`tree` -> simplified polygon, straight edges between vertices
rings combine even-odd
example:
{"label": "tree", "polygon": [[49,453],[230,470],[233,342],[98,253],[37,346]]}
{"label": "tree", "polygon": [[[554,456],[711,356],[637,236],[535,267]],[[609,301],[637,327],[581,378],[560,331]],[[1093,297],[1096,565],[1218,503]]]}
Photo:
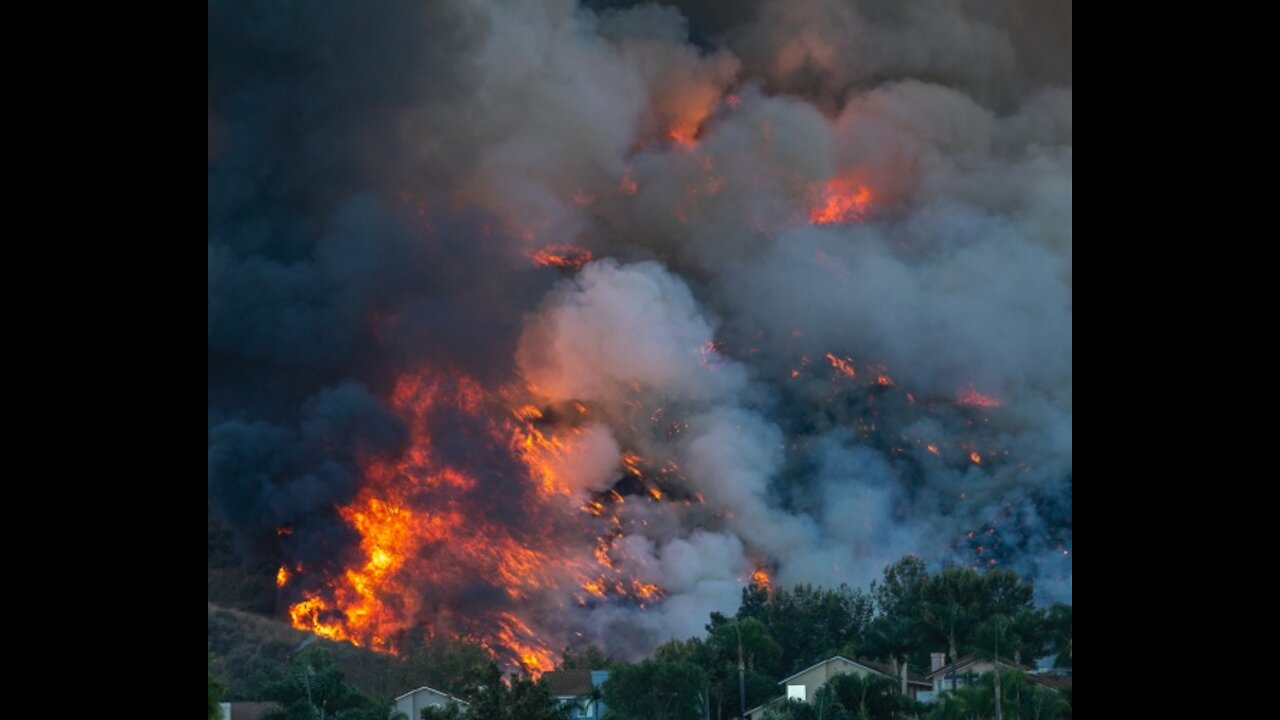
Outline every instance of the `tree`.
{"label": "tree", "polygon": [[786,699],[778,702],[765,709],[763,716],[763,720],[819,720],[819,714],[817,706],[806,702],[794,699]]}
{"label": "tree", "polygon": [[597,670],[607,670],[615,663],[605,652],[594,644],[583,649],[575,651],[567,649],[563,652],[561,662],[557,669],[562,670],[576,669]]}
{"label": "tree", "polygon": [[524,678],[513,678],[505,683],[497,666],[490,663],[481,685],[476,688],[468,716],[472,720],[566,720],[572,711],[572,706],[560,706],[545,682],[537,682]]}
{"label": "tree", "polygon": [[864,654],[872,658],[889,660],[895,677],[899,678],[901,694],[908,695],[909,656],[919,646],[920,636],[920,621],[906,616],[882,616],[874,622],[867,634],[867,642],[862,649]]}
{"label": "tree", "polygon": [[416,648],[405,659],[404,681],[441,689],[471,701],[476,688],[485,683],[489,675],[493,662],[491,657],[484,647],[474,643],[439,637],[428,637],[420,630],[416,630],[404,643],[404,647]]}
{"label": "tree", "polygon": [[1001,680],[1003,673],[1000,669],[1000,655],[1002,643],[1008,649],[1012,624],[1006,615],[996,614],[991,617],[979,628],[977,648],[977,655],[981,658],[991,660],[996,668],[993,674],[994,720],[1003,720],[1003,711]]}
{"label": "tree", "polygon": [[208,662],[208,720],[217,720],[220,716],[220,702],[225,690],[223,684],[214,676],[213,667],[213,656],[209,653]]}
{"label": "tree", "polygon": [[390,711],[390,703],[377,701],[360,693],[345,681],[343,673],[333,662],[328,653],[321,649],[312,649],[292,660],[283,670],[279,679],[267,685],[263,692],[264,699],[276,702],[280,707],[263,716],[265,720],[386,720]]}
{"label": "tree", "polygon": [[887,566],[883,572],[883,581],[872,581],[871,592],[880,615],[892,619],[919,619],[922,615],[925,588],[929,579],[924,562],[918,557],[909,555]]}
{"label": "tree", "polygon": [[754,618],[747,618],[722,624],[712,630],[707,642],[713,652],[722,657],[731,658],[736,669],[739,643],[743,650],[743,658],[747,670],[776,671],[783,649],[770,634],[764,623]]}
{"label": "tree", "polygon": [[603,687],[603,696],[607,707],[606,720],[700,720],[703,710],[699,701],[699,693],[706,685],[705,674],[700,667],[685,661],[665,662],[657,660],[645,660],[638,664],[616,666]]}
{"label": "tree", "polygon": [[966,686],[941,694],[933,705],[929,716],[930,720],[971,720],[988,716],[990,707],[989,698],[982,688],[975,686]]}
{"label": "tree", "polygon": [[830,707],[833,711],[831,717],[839,717],[840,712],[851,720],[888,720],[912,711],[916,704],[909,698],[900,693],[894,681],[879,675],[871,674],[864,676],[857,673],[845,673],[831,679],[819,692],[815,698],[815,704]]}
{"label": "tree", "polygon": [[1024,665],[1024,660],[1033,661],[1045,654],[1049,642],[1047,621],[1045,611],[1036,608],[1022,609],[1010,618],[1011,626],[1009,653],[1011,654],[1015,664],[1020,666]]}
{"label": "tree", "polygon": [[[699,693],[699,703],[706,717],[710,717],[710,707],[713,700],[717,703],[717,708],[722,711],[724,702],[727,696],[727,685],[731,674],[723,659],[717,656],[718,649],[699,638],[690,638],[686,640],[672,640],[658,647],[653,654],[654,659],[663,662],[687,662],[704,670],[704,684]],[[713,623],[716,616],[723,617],[717,613],[712,614]]]}
{"label": "tree", "polygon": [[[789,590],[777,587],[770,596],[757,587],[743,590],[744,604],[736,616],[740,622],[752,618],[761,622],[769,634],[782,648],[776,671],[785,675],[831,656],[850,643],[862,644],[874,613],[874,603],[870,595],[860,589],[854,590],[843,584],[835,589],[819,588],[802,583]],[[719,626],[732,621],[714,612],[707,631],[714,634]],[[756,666],[767,673],[776,669],[757,662]]]}
{"label": "tree", "polygon": [[[459,705],[451,703],[443,707],[432,707],[424,708],[421,712],[421,720],[463,720],[466,716]],[[405,720],[414,720],[407,717]]]}
{"label": "tree", "polygon": [[1072,605],[1056,604],[1049,609],[1047,619],[1048,631],[1051,641],[1051,647],[1058,654],[1054,664],[1058,668],[1072,668],[1071,628],[1072,624]]}
{"label": "tree", "polygon": [[957,661],[961,644],[967,646],[970,634],[980,615],[984,602],[984,589],[981,577],[975,572],[967,568],[951,567],[930,578],[924,589],[923,621],[934,631],[934,635],[947,643],[949,660],[953,665]]}
{"label": "tree", "polygon": [[1005,568],[990,568],[981,575],[981,603],[978,611],[982,620],[998,614],[1011,618],[1023,610],[1032,608],[1034,589],[1033,583],[1023,580],[1015,571]]}

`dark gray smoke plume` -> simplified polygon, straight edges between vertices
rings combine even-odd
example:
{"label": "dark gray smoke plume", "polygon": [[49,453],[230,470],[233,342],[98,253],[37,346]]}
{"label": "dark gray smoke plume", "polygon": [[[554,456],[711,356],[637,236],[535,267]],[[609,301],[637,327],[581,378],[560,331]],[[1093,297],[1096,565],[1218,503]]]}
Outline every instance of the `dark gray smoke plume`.
{"label": "dark gray smoke plume", "polygon": [[[646,651],[662,639],[699,633],[709,611],[734,611],[746,577],[762,566],[780,583],[863,584],[906,552],[937,562],[1010,566],[1034,578],[1044,599],[1071,600],[1072,269],[1071,5],[1068,1],[914,3],[834,0],[645,3],[501,2],[246,2],[209,5],[209,495],[211,509],[238,530],[247,553],[277,553],[312,565],[316,586],[355,553],[355,535],[334,510],[360,490],[364,463],[404,452],[409,431],[387,400],[397,377],[426,367],[464,371],[487,386],[530,382],[548,403],[581,402],[594,412],[563,475],[583,499],[623,478],[620,450],[635,451],[655,467],[671,462],[667,489],[702,502],[630,502],[619,509],[629,530],[614,545],[628,573],[664,588],[666,600],[641,610],[624,602],[575,607],[544,627],[577,627],[621,655]],[[469,444],[465,426],[439,447],[453,462],[487,467],[493,488],[519,495],[518,469],[493,464],[490,449]],[[574,273],[534,266],[528,255],[546,245],[589,249],[597,259]],[[485,510],[511,525],[524,522],[516,504]]]}

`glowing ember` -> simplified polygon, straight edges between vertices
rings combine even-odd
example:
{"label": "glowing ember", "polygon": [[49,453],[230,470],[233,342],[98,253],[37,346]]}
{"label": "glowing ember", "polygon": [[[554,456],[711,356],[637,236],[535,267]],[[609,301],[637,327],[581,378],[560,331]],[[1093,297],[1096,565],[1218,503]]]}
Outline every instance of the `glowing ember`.
{"label": "glowing ember", "polygon": [[638,190],[638,185],[632,176],[630,172],[627,172],[622,178],[619,183],[619,192],[626,196],[630,196],[635,195]]}
{"label": "glowing ember", "polygon": [[721,352],[722,348],[722,344],[710,340],[698,349],[699,360],[700,364],[707,368],[716,369],[722,362]]}
{"label": "glowing ember", "polygon": [[827,182],[818,203],[809,209],[810,224],[856,223],[865,220],[871,210],[874,199],[873,193],[868,187],[848,178],[835,177]]}
{"label": "glowing ember", "polygon": [[933,444],[929,444],[927,447],[928,452],[937,455],[939,454],[939,449],[937,445]]}
{"label": "glowing ember", "polygon": [[543,267],[555,267],[575,272],[594,259],[594,255],[588,250],[567,244],[558,244],[547,246],[527,254],[535,265]]}
{"label": "glowing ember", "polygon": [[639,455],[633,452],[625,452],[621,458],[621,462],[629,473],[636,477],[641,477],[643,474],[640,468],[641,459]]}
{"label": "glowing ember", "polygon": [[278,587],[283,587],[288,582],[290,575],[286,567],[282,565],[279,568],[276,575],[276,583]]}
{"label": "glowing ember", "polygon": [[856,372],[853,363],[853,359],[850,357],[840,358],[829,352],[825,356],[834,368],[840,373],[848,377],[856,377]]}
{"label": "glowing ember", "polygon": [[652,600],[661,598],[662,594],[660,589],[657,585],[650,583],[643,583],[637,580],[632,582],[632,589],[635,595],[646,600]]}
{"label": "glowing ember", "polygon": [[884,386],[891,386],[895,384],[890,377],[886,374],[878,374],[876,381],[877,385]]}
{"label": "glowing ember", "polygon": [[289,536],[293,533],[292,527],[286,525],[286,526],[277,527],[276,532],[278,536],[285,537]]}
{"label": "glowing ember", "polygon": [[977,392],[971,385],[961,390],[958,394],[956,402],[961,405],[975,407],[985,408],[989,409],[1001,406],[1002,402],[990,396]]}
{"label": "glowing ember", "polygon": [[666,135],[676,146],[684,150],[691,150],[695,148],[697,144],[694,134],[697,129],[695,126],[692,130],[685,128],[674,128],[669,130]]}
{"label": "glowing ember", "polygon": [[971,452],[969,457],[971,461],[975,464],[979,464],[982,462],[982,458],[980,454],[976,452]]}

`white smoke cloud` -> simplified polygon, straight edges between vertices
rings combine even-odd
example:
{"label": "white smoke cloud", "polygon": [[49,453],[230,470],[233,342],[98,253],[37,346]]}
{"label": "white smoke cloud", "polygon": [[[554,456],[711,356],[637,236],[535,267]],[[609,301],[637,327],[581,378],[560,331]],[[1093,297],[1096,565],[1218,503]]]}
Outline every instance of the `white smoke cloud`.
{"label": "white smoke cloud", "polygon": [[[393,69],[397,92],[367,106],[395,108],[372,123],[355,118],[306,139],[315,169],[328,167],[327,147],[349,145],[385,184],[441,194],[503,226],[477,236],[447,237],[469,251],[459,265],[476,268],[548,243],[579,243],[603,257],[556,284],[524,320],[514,360],[520,374],[548,402],[579,401],[592,408],[566,456],[553,460],[559,478],[582,493],[605,489],[619,476],[619,452],[634,449],[656,464],[675,462],[687,494],[706,503],[627,503],[628,534],[614,544],[628,571],[667,590],[666,600],[643,611],[606,603],[583,612],[584,627],[630,656],[670,637],[699,634],[708,611],[733,611],[745,577],[760,563],[775,571],[777,582],[864,583],[905,552],[949,561],[967,530],[998,525],[1014,566],[1041,579],[1045,597],[1070,600],[1072,571],[1058,540],[1070,536],[1072,349],[1072,181],[1070,3],[905,4],[886,0],[708,4],[731,22],[692,27],[676,8],[646,4],[595,13],[567,0],[517,3],[477,0],[433,6],[420,57],[370,49],[368,61],[348,66],[332,27],[313,39],[345,74],[330,102],[308,111],[317,117]],[[311,259],[287,265],[297,243],[257,255],[257,226],[227,230],[210,244],[210,338],[230,356],[292,361],[298,347],[359,348],[364,319],[385,300],[388,276],[409,287],[410,268],[425,265],[407,240],[378,255],[368,238],[385,213],[346,213]],[[230,152],[236,167],[210,176],[210,226],[230,218],[268,173],[255,163],[267,140],[247,143],[210,93],[210,158]],[[416,297],[388,313],[464,316],[488,297],[512,314],[530,309],[493,287],[459,289],[434,279],[445,299]],[[833,176],[867,187],[873,206],[858,223],[811,226],[809,214]],[[891,395],[859,379],[833,382],[826,352],[883,367],[894,383]],[[234,300],[257,296],[240,285],[262,285],[251,317],[271,334],[235,332]],[[299,332],[305,343],[279,331],[319,307],[324,328],[341,324],[344,332]],[[965,387],[994,397],[1002,405],[983,413],[953,407]],[[683,428],[667,435],[650,427],[657,414]],[[241,448],[222,464],[266,455]],[[413,338],[445,336],[429,324]],[[310,225],[289,221],[284,236]]]}

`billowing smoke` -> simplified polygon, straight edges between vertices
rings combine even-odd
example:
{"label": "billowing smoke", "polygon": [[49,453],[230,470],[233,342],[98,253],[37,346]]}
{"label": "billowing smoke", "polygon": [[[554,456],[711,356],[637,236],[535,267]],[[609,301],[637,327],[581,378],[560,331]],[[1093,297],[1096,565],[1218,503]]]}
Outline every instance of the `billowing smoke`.
{"label": "billowing smoke", "polygon": [[[883,1],[597,3],[454,0],[433,3],[245,2],[209,5],[209,509],[237,531],[244,554],[282,565],[281,612],[307,598],[313,625],[354,627],[357,595],[394,629],[418,625],[523,646],[597,642],[619,655],[636,655],[671,637],[698,634],[709,611],[733,612],[746,579],[762,568],[778,583],[864,584],[906,552],[940,562],[1010,566],[1035,578],[1045,599],[1071,600],[1071,7],[1069,2],[902,3]],[[442,540],[397,546],[412,558],[379,564],[363,510],[393,498],[414,521],[456,513],[547,568],[514,589],[502,562]],[[428,560],[494,570],[491,577],[415,574]],[[593,551],[612,574],[581,591]],[[507,618],[488,636],[458,617]],[[373,589],[338,588],[354,567]]]}

